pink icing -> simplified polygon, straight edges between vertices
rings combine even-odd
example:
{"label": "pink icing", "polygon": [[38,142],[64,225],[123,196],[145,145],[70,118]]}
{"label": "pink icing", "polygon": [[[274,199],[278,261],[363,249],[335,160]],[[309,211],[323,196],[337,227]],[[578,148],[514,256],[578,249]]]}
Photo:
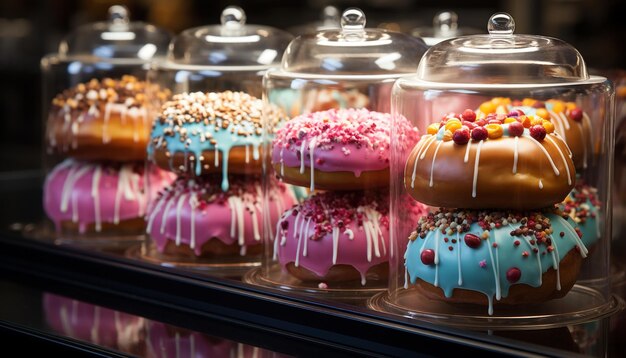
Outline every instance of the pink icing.
{"label": "pink icing", "polygon": [[200,333],[174,327],[158,322],[152,321],[148,321],[146,342],[147,346],[146,357],[232,357],[237,351],[237,343],[228,340],[216,338]]}
{"label": "pink icing", "polygon": [[[325,276],[332,266],[342,264],[353,266],[360,274],[364,285],[367,272],[371,267],[388,261],[389,239],[389,193],[369,192],[333,192],[329,191],[311,196],[302,203],[285,212],[277,224],[277,233],[274,239],[274,255],[283,267],[290,263],[306,268],[321,277]],[[407,201],[406,211],[417,221],[418,216],[428,213],[426,207],[413,201]]]}
{"label": "pink icing", "polygon": [[[364,171],[385,169],[389,167],[390,153],[390,130],[392,118],[390,114],[371,111],[364,109],[332,109],[327,111],[322,111],[301,115],[285,123],[283,127],[277,129],[272,148],[272,163],[290,167],[300,167],[302,171],[306,167],[328,172],[341,171],[351,171],[358,177]],[[404,117],[399,117],[396,121],[396,132],[400,142],[399,149],[404,149],[413,147],[419,138],[417,129],[410,124]]]}
{"label": "pink icing", "polygon": [[[177,245],[186,244],[199,256],[202,252],[202,246],[212,238],[216,238],[227,245],[237,243],[241,249],[241,255],[245,255],[247,246],[261,243],[262,235],[262,216],[261,185],[259,180],[252,181],[245,177],[236,177],[231,181],[228,192],[223,192],[219,183],[222,181],[212,177],[197,177],[192,179],[180,178],[171,186],[164,189],[148,209],[148,222],[147,231],[159,251],[163,252],[168,241],[173,241]],[[278,184],[271,192],[269,200],[270,219],[274,221],[278,219],[279,215],[296,202],[294,195],[284,184]]]}
{"label": "pink icing", "polygon": [[57,295],[46,293],[43,297],[43,306],[47,324],[55,331],[73,338],[117,349],[124,349],[128,350],[141,342],[144,325],[144,318],[116,311]]}
{"label": "pink icing", "polygon": [[[97,232],[101,231],[101,223],[117,223],[124,220],[144,217],[145,211],[149,197],[154,195],[173,180],[173,174],[159,169],[155,166],[151,166],[146,178],[144,163],[126,163],[128,164],[86,162],[67,159],[55,167],[46,179],[44,187],[44,210],[56,226],[57,230],[61,230],[61,222],[68,221],[78,223],[80,232],[84,233],[90,224],[94,224]],[[148,191],[146,180],[151,184]]]}

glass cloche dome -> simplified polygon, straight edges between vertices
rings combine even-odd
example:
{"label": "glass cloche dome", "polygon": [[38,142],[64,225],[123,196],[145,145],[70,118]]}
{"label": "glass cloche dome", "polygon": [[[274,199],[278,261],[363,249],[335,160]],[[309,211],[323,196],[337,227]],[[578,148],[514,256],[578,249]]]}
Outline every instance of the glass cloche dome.
{"label": "glass cloche dome", "polygon": [[[152,121],[148,114],[146,72],[151,61],[165,56],[171,36],[167,31],[146,23],[130,21],[128,10],[122,6],[111,6],[108,21],[84,25],[71,32],[60,43],[58,52],[44,57],[41,62],[44,88],[45,167],[48,174],[44,186],[44,208],[51,225],[50,234],[57,242],[107,246],[143,240],[145,228],[144,215],[149,194],[143,180],[145,174],[153,179],[155,190],[168,180],[166,173],[154,167],[144,167],[149,133]],[[167,89],[153,87],[151,92],[167,97]]]}
{"label": "glass cloche dome", "polygon": [[[149,206],[146,215],[148,219],[147,232],[150,239],[139,255],[143,258],[160,264],[205,269],[217,274],[231,275],[259,264],[262,250],[261,176],[263,163],[261,159],[262,130],[261,119],[263,110],[262,91],[262,77],[269,68],[278,65],[284,51],[292,37],[286,32],[267,26],[247,24],[244,10],[231,5],[222,12],[219,25],[211,25],[185,30],[173,39],[165,61],[155,62],[148,76],[150,83],[169,90],[173,94],[168,99],[158,95],[149,95],[152,105],[151,117],[155,119],[148,147],[149,162],[176,176],[174,183],[159,192]],[[282,185],[275,184],[275,206],[287,207],[293,204],[292,194]],[[275,120],[281,120],[285,115],[276,109],[270,116]]]}
{"label": "glass cloche dome", "polygon": [[[391,219],[395,228],[391,233],[394,256],[390,259],[390,290],[370,301],[372,307],[412,317],[465,327],[503,329],[507,327],[545,327],[602,316],[614,311],[618,304],[609,291],[609,243],[611,236],[611,183],[613,140],[613,88],[605,78],[588,75],[583,58],[577,50],[561,40],[539,36],[514,34],[515,23],[509,14],[499,13],[489,18],[488,35],[464,36],[444,41],[430,48],[421,61],[415,75],[399,79],[393,89],[391,160],[392,194]],[[422,134],[418,144],[407,148],[399,139],[403,124],[399,118],[407,118]],[[418,219],[406,214],[406,196],[430,209]]]}
{"label": "glass cloche dome", "polygon": [[[279,178],[280,182],[291,187],[298,199],[297,205],[279,209],[278,216],[273,216],[271,185],[266,185],[264,193],[266,208],[264,219],[267,224],[264,232],[266,247],[262,268],[248,273],[246,281],[283,289],[349,299],[371,294],[386,287],[389,251],[389,166],[390,94],[395,79],[416,72],[417,62],[426,50],[426,45],[420,40],[407,35],[383,30],[366,28],[366,17],[360,9],[350,8],[342,13],[341,28],[324,30],[302,35],[291,42],[284,54],[280,68],[268,71],[264,79],[264,98],[267,108],[279,108],[287,114],[289,121],[275,121],[266,113],[263,124],[265,136],[264,146],[265,178]],[[406,141],[415,144],[418,132],[407,124],[405,131]]]}

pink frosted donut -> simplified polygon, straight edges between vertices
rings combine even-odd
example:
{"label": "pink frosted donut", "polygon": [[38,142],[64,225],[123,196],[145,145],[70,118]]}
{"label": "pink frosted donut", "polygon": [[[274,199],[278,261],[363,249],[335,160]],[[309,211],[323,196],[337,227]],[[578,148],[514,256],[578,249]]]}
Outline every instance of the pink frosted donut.
{"label": "pink frosted donut", "polygon": [[[145,228],[144,216],[148,200],[174,179],[173,174],[159,169],[155,166],[150,167],[147,177],[145,175],[145,164],[141,162],[123,164],[117,163],[102,163],[78,161],[73,159],[67,159],[55,167],[46,178],[44,189],[44,209],[47,215],[54,223],[58,232],[71,233],[109,233],[142,234]],[[149,192],[146,183],[149,179],[150,186]]]}
{"label": "pink frosted donut", "polygon": [[[384,192],[341,191],[337,192],[328,191],[311,196],[303,202],[284,213],[277,225],[277,233],[274,239],[274,255],[283,268],[302,281],[340,282],[358,280],[365,286],[366,279],[386,279],[388,267],[389,235],[389,195]],[[412,200],[406,200],[405,213],[410,213],[413,220],[427,213],[426,207]]]}
{"label": "pink frosted donut", "polygon": [[163,357],[230,357],[234,356],[239,357],[239,355],[234,355],[237,351],[237,343],[229,340],[217,338],[200,333],[167,325],[161,322],[147,321],[146,328],[146,356],[150,358]]}
{"label": "pink frosted donut", "polygon": [[[351,190],[378,187],[385,187],[389,185],[390,136],[391,114],[370,111],[366,109],[330,109],[332,110],[304,114],[286,122],[284,126],[276,130],[272,146],[272,164],[277,174],[286,182],[301,186],[309,186],[311,191],[315,189],[338,190]],[[411,148],[419,140],[417,130],[403,117],[399,117],[396,124],[396,136],[400,139],[401,147]]]}
{"label": "pink frosted donut", "polygon": [[[260,253],[262,238],[262,207],[261,196],[262,192],[260,180],[252,180],[248,177],[234,177],[230,183],[228,191],[224,192],[220,185],[221,179],[214,176],[189,178],[180,178],[171,185],[160,192],[148,210],[148,220],[147,231],[159,252],[175,256],[192,257],[202,257],[214,255],[252,255]],[[279,215],[296,202],[294,193],[280,182],[271,192],[269,203],[270,217],[275,223]]]}
{"label": "pink frosted donut", "polygon": [[89,342],[133,354],[142,354],[140,347],[143,340],[144,319],[140,317],[113,310],[49,293],[43,293],[43,306],[46,323],[56,332],[61,333],[75,339]]}

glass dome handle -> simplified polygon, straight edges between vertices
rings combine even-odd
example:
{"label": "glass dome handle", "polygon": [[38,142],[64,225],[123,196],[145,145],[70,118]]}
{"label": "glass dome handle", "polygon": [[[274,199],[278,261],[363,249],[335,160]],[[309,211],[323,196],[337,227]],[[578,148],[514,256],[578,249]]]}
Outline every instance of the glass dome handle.
{"label": "glass dome handle", "polygon": [[113,5],[108,9],[109,23],[112,25],[118,26],[122,25],[123,26],[128,25],[130,21],[129,18],[129,12],[127,7],[120,5]]}
{"label": "glass dome handle", "polygon": [[503,36],[511,36],[515,29],[515,22],[513,18],[510,14],[502,12],[504,13],[497,13],[491,16],[488,22],[487,28],[490,35]]}
{"label": "glass dome handle", "polygon": [[366,24],[366,18],[364,13],[361,9],[357,8],[349,8],[344,11],[342,15],[340,24],[346,40],[351,41],[356,41],[361,40],[365,37],[365,33],[364,29]]}
{"label": "glass dome handle", "polygon": [[434,31],[438,38],[437,34],[443,35],[450,33],[455,33],[458,27],[458,16],[455,12],[451,11],[445,11],[443,12],[437,13],[433,19],[433,23]]}
{"label": "glass dome handle", "polygon": [[322,14],[322,20],[323,24],[328,25],[335,25],[336,27],[336,24],[340,23],[340,16],[339,11],[336,7],[332,6],[329,5],[324,8]]}
{"label": "glass dome handle", "polygon": [[243,9],[237,6],[228,6],[222,11],[220,18],[222,26],[228,29],[239,29],[245,25],[246,21],[246,17],[245,13]]}

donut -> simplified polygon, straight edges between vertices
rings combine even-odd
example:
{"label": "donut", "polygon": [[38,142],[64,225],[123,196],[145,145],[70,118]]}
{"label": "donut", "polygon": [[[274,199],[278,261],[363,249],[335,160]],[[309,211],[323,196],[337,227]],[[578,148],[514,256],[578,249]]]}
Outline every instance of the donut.
{"label": "donut", "polygon": [[[284,123],[282,127],[277,129],[272,144],[272,155],[271,162],[278,176],[285,182],[300,186],[309,186],[311,191],[316,189],[337,190],[354,190],[379,187],[387,187],[389,183],[390,137],[391,115],[362,109],[331,109],[331,110],[302,115]],[[410,148],[418,141],[417,130],[403,117],[399,117],[396,126],[401,145]]]}
{"label": "donut", "polygon": [[81,83],[57,95],[52,101],[46,128],[46,145],[50,153],[58,153],[81,160],[137,161],[146,159],[145,149],[148,142],[151,120],[147,112],[146,90],[150,89],[158,99],[165,100],[169,95],[168,90],[162,90],[154,85],[150,86],[133,76],[125,75],[120,80],[107,78],[101,80],[93,79],[86,83]]}
{"label": "donut", "polygon": [[489,314],[493,314],[493,303],[514,305],[540,302],[564,296],[575,283],[582,261],[587,255],[588,251],[580,237],[581,233],[565,213],[554,211],[503,211],[448,209],[441,209],[422,218],[417,222],[416,229],[410,236],[405,256],[406,278],[411,284],[416,284],[427,297],[448,302],[487,305]]}
{"label": "donut", "polygon": [[[389,231],[389,198],[388,193],[368,191],[328,191],[315,194],[285,212],[277,223],[274,241],[274,259],[293,276],[302,281],[319,281],[330,283],[360,280],[364,286],[368,279],[381,280],[387,278],[388,267]],[[426,210],[422,205],[411,200],[407,210],[412,212],[414,221],[421,214],[425,214]]]}
{"label": "donut", "polygon": [[45,318],[46,323],[53,331],[74,339],[80,340],[137,355],[142,355],[145,322],[143,318],[65,297],[45,292],[42,299]]}
{"label": "donut", "polygon": [[[262,248],[262,194],[260,178],[232,176],[228,191],[224,192],[216,182],[216,176],[203,176],[190,178],[180,177],[170,186],[163,189],[151,203],[147,212],[148,223],[146,231],[160,253],[174,257],[188,258],[226,256],[252,256],[260,253]],[[270,220],[278,221],[279,215],[296,202],[293,192],[282,184],[278,184],[270,191],[268,207]]]}
{"label": "donut", "polygon": [[512,101],[507,98],[495,98],[482,104],[477,114],[480,119],[483,115],[496,114],[501,116],[516,115],[525,115],[531,122],[546,123],[542,120],[548,120],[552,123],[544,125],[554,128],[554,132],[561,136],[570,149],[575,166],[577,170],[586,169],[591,161],[595,149],[592,130],[592,123],[588,115],[573,102],[567,102],[552,99],[544,102],[529,98]]}
{"label": "donut", "polygon": [[450,116],[440,123],[431,124],[424,135],[408,156],[404,174],[404,183],[407,190],[415,199],[425,204],[437,207],[476,209],[486,208],[526,210],[549,207],[562,201],[574,187],[576,172],[567,146],[560,136],[556,135],[551,128],[539,124],[531,125],[524,116],[490,119],[488,124],[485,120],[476,120],[476,113],[467,109],[463,114]]}
{"label": "donut", "polygon": [[[65,234],[117,234],[134,235],[143,234],[145,227],[144,216],[149,198],[154,195],[173,180],[173,175],[154,166],[150,166],[146,174],[144,162],[125,163],[105,162],[87,162],[69,158],[54,167],[46,178],[44,186],[44,209],[48,217],[55,225],[57,232]],[[150,183],[148,188],[146,181]]]}
{"label": "donut", "polygon": [[[149,157],[160,167],[180,175],[198,176],[216,173],[222,173],[222,189],[227,192],[229,184],[228,174],[262,174],[262,165],[260,149],[262,141],[261,119],[263,107],[263,101],[243,92],[216,92],[207,93],[199,92],[178,94],[173,96],[172,100],[165,103],[152,128],[148,150]],[[268,116],[272,121],[281,119],[280,112],[270,109]]]}
{"label": "donut", "polygon": [[558,207],[567,214],[575,222],[582,233],[582,241],[589,249],[597,242],[601,235],[600,230],[600,202],[598,197],[598,193],[596,188],[585,183],[579,179],[573,189]]}
{"label": "donut", "polygon": [[146,356],[151,358],[166,357],[231,357],[236,356],[238,343],[225,339],[218,338],[197,332],[169,325],[156,321],[148,320],[146,323]]}

